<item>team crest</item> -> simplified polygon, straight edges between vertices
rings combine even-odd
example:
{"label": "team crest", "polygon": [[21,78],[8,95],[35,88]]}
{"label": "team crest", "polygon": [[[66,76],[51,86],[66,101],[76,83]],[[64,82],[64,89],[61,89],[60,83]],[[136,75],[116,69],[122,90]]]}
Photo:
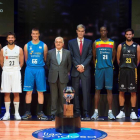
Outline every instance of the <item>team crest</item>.
{"label": "team crest", "polygon": [[5,54],[7,54],[7,48],[5,51]]}
{"label": "team crest", "polygon": [[130,53],[130,50],[127,50],[128,53]]}

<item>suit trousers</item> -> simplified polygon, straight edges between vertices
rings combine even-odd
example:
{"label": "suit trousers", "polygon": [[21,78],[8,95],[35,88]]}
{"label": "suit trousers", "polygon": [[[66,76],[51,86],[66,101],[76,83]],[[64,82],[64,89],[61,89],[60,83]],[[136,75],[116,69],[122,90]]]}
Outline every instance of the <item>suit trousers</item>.
{"label": "suit trousers", "polygon": [[57,83],[49,83],[50,87],[51,97],[51,115],[56,115],[54,114],[63,112],[63,105],[65,101],[64,97],[63,96],[63,90],[67,85],[67,83],[62,83],[59,81],[59,77],[57,81],[55,82]]}
{"label": "suit trousers", "polygon": [[83,96],[83,112],[84,114],[89,113],[90,101],[90,93],[91,83],[91,79],[90,75],[88,76],[86,76],[82,73],[80,73],[79,76],[75,77],[72,77],[72,86],[75,90],[74,105],[74,110],[76,113],[80,113],[80,108],[79,99],[79,95],[80,81],[81,79],[81,84]]}

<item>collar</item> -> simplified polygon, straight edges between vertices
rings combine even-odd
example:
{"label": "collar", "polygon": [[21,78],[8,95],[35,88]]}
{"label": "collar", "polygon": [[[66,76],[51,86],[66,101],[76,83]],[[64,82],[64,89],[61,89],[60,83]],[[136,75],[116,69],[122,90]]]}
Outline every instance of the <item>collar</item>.
{"label": "collar", "polygon": [[[80,40],[77,36],[77,41],[80,42]],[[84,40],[84,37],[81,39],[83,43]]]}
{"label": "collar", "polygon": [[56,52],[60,51],[61,53],[63,48],[59,50],[56,48]]}

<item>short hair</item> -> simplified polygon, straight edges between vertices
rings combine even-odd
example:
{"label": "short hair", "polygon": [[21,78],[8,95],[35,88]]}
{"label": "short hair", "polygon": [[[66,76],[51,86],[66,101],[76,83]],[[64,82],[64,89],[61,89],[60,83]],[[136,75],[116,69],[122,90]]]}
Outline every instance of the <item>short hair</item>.
{"label": "short hair", "polygon": [[106,28],[107,32],[108,31],[106,26],[101,26],[99,30],[101,30],[101,28]]}
{"label": "short hair", "polygon": [[133,34],[134,34],[134,30],[130,28],[129,28],[125,30],[125,35],[126,33],[126,32],[131,31],[132,33]]}
{"label": "short hair", "polygon": [[77,30],[80,28],[84,28],[84,31],[86,29],[84,25],[83,24],[79,24],[78,26],[77,24]]}
{"label": "short hair", "polygon": [[8,32],[6,38],[10,35],[14,36],[15,39],[16,37],[16,36],[14,32]]}
{"label": "short hair", "polygon": [[56,42],[56,39],[61,39],[64,44],[64,39],[60,36],[58,37],[56,37],[55,40]]}
{"label": "short hair", "polygon": [[32,31],[36,31],[40,32],[39,29],[40,28],[32,28]]}

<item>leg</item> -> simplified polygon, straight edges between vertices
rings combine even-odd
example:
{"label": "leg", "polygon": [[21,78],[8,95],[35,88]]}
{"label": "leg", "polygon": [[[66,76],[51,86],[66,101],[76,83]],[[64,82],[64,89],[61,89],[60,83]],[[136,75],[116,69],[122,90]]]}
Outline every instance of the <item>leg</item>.
{"label": "leg", "polygon": [[107,90],[107,101],[108,99],[109,110],[112,110],[112,101],[113,97],[112,94],[112,90]]}
{"label": "leg", "polygon": [[10,101],[10,93],[5,93],[4,99],[5,103],[6,113],[10,114],[9,113]]}
{"label": "leg", "polygon": [[39,104],[43,104],[44,102],[44,96],[43,92],[39,92],[38,90],[38,102]]}
{"label": "leg", "polygon": [[60,109],[60,113],[63,112],[63,105],[65,101],[63,96],[63,92],[64,88],[68,85],[65,83],[60,83],[60,81],[58,81],[59,93],[59,101]]}
{"label": "leg", "polygon": [[50,83],[50,87],[51,97],[51,115],[55,115],[57,111],[57,107],[58,93],[58,83],[57,82],[55,83]]}
{"label": "leg", "polygon": [[73,87],[75,91],[74,102],[74,110],[76,113],[80,113],[80,109],[79,100],[79,90],[80,80],[79,76],[77,77],[72,77],[72,87]]}
{"label": "leg", "polygon": [[98,105],[100,98],[100,90],[95,90],[95,109],[98,109]]}
{"label": "leg", "polygon": [[21,118],[19,114],[19,102],[20,96],[19,98],[19,93],[14,93],[14,100],[15,114],[15,119],[17,120],[21,120]]}
{"label": "leg", "polygon": [[136,100],[137,96],[136,98],[136,92],[132,92],[131,95],[131,105],[132,107],[136,107]]}
{"label": "leg", "polygon": [[126,92],[121,92],[120,90],[119,95],[119,104],[120,106],[124,106],[125,99],[124,94]]}
{"label": "leg", "polygon": [[25,101],[26,99],[26,104],[31,104],[32,98],[32,91],[27,91],[26,94]]}

